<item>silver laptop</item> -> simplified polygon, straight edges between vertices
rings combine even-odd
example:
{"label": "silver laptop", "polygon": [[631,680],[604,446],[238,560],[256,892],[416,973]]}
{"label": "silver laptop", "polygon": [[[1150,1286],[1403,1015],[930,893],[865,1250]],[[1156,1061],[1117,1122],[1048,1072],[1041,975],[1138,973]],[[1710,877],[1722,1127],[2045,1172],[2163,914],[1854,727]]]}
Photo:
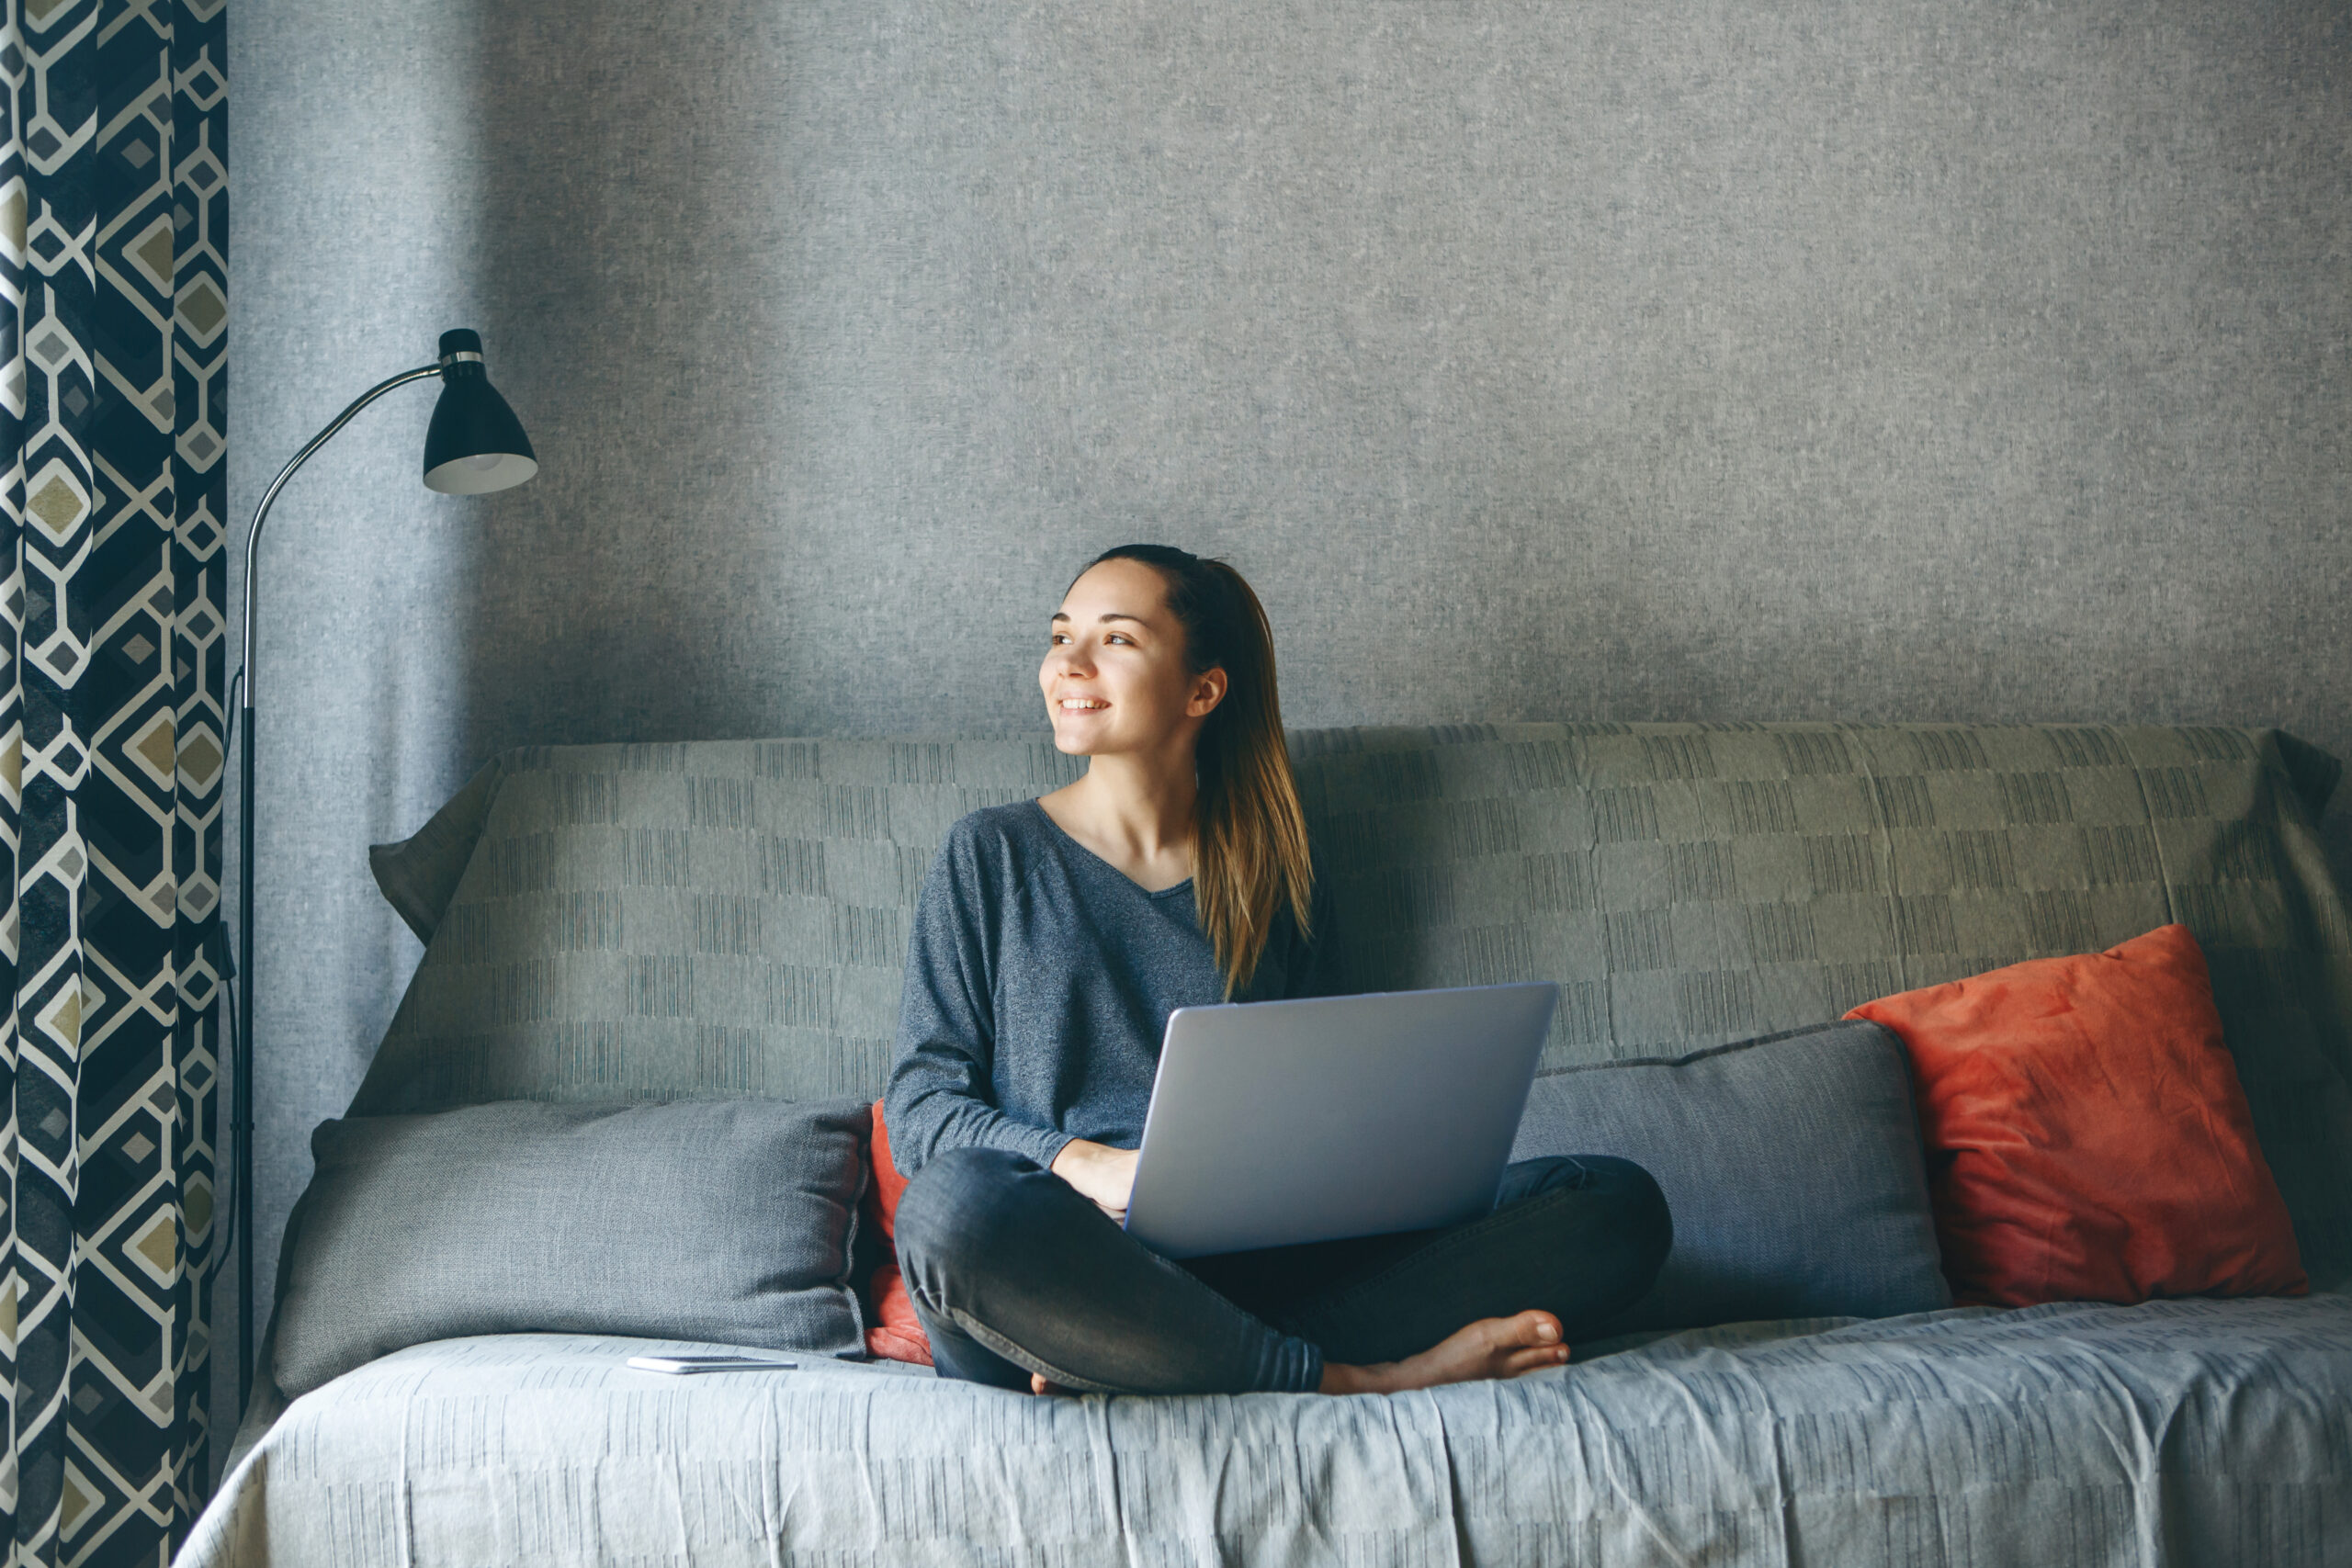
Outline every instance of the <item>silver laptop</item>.
{"label": "silver laptop", "polygon": [[1559,995],[1556,984],[1536,983],[1176,1009],[1168,1021],[1125,1227],[1159,1255],[1173,1258],[1452,1224],[1490,1210]]}

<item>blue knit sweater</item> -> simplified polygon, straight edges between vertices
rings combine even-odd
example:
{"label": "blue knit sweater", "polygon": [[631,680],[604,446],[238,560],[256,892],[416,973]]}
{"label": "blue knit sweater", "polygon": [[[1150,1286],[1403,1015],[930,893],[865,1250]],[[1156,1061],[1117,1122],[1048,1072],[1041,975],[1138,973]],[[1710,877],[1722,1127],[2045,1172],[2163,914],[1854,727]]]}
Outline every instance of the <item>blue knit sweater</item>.
{"label": "blue knit sweater", "polygon": [[[1072,1137],[1130,1148],[1139,1145],[1167,1019],[1175,1008],[1224,1001],[1222,974],[1197,919],[1192,881],[1152,893],[1068,835],[1035,800],[974,811],[956,822],[927,874],[910,933],[896,1063],[884,1097],[893,1162],[908,1176],[940,1151],[971,1145],[1012,1150],[1046,1167]],[[1311,907],[1312,942],[1303,939],[1285,904],[1250,986],[1232,999],[1261,1000],[1328,994],[1333,901],[1318,862]]]}

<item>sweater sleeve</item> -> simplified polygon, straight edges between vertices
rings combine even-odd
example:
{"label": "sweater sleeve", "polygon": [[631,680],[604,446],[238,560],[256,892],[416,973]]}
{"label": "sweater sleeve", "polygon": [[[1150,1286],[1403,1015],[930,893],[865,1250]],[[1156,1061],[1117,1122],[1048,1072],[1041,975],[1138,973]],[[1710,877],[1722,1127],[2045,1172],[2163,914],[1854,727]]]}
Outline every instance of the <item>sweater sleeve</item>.
{"label": "sweater sleeve", "polygon": [[969,830],[952,831],[930,867],[919,899],[908,949],[896,1062],[883,1098],[892,1156],[901,1174],[910,1176],[938,1152],[967,1146],[994,1147],[1018,1153],[1048,1168],[1071,1134],[1016,1119],[998,1108],[992,1077],[996,1042],[993,975],[998,943],[995,902]]}

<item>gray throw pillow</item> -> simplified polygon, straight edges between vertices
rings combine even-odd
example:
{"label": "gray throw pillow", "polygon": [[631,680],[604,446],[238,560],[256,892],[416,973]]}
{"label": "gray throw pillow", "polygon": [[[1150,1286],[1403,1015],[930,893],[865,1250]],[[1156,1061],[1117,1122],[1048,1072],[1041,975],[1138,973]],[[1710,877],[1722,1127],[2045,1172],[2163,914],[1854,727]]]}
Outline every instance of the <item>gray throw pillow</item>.
{"label": "gray throw pillow", "polygon": [[1950,1306],[1929,1205],[1906,1055],[1898,1038],[1874,1023],[1856,1020],[1717,1047],[1687,1055],[1573,1068],[1535,1081],[1511,1157],[1587,1153],[1628,1157],[1651,1171],[1668,1200],[1675,1230],[1671,1251],[1652,1290],[1609,1325],[1611,1332],[1823,1315],[1886,1316]]}
{"label": "gray throw pillow", "polygon": [[272,1369],[279,1387],[296,1396],[375,1358],[424,1340],[502,1332],[610,1333],[832,1355],[862,1354],[865,1322],[848,1281],[871,1118],[867,1102],[700,1101],[615,1105],[501,1101],[428,1114],[352,1118],[322,1122],[311,1138],[316,1171],[289,1224]]}

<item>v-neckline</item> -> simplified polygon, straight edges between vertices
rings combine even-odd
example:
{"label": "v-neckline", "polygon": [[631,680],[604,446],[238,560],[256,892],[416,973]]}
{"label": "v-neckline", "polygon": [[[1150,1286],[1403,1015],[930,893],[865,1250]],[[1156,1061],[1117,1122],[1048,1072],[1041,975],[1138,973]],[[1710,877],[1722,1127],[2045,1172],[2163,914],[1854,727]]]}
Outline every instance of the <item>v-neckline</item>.
{"label": "v-neckline", "polygon": [[1132,887],[1141,896],[1155,900],[1164,899],[1192,886],[1193,878],[1189,876],[1165,888],[1155,890],[1144,886],[1140,882],[1078,840],[1057,822],[1037,799],[1033,797],[1029,803],[1036,813],[1059,838],[1087,858]]}

